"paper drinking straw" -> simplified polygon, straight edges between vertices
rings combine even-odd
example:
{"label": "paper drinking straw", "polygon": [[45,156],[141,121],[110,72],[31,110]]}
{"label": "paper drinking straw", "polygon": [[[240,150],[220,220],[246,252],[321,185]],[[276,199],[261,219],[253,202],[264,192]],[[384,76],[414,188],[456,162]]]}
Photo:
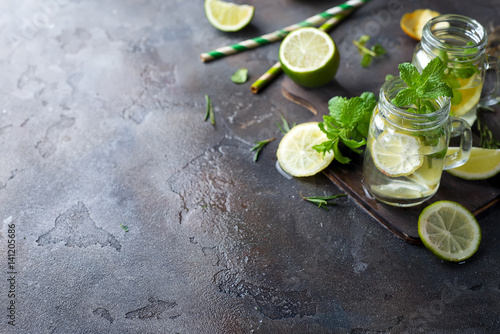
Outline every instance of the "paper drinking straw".
{"label": "paper drinking straw", "polygon": [[[250,90],[255,94],[257,93],[270,83],[277,76],[282,72],[281,63],[277,62],[267,71],[251,85]],[[336,15],[328,20],[324,24],[319,27],[320,30],[327,32],[329,31],[345,18],[345,17],[353,11],[351,10],[344,14]]]}
{"label": "paper drinking straw", "polygon": [[324,12],[320,13],[294,25],[289,26],[277,31],[247,40],[228,46],[223,47],[206,53],[202,53],[200,57],[203,62],[206,62],[233,54],[253,48],[273,42],[283,39],[288,33],[301,27],[312,26],[316,26],[335,15],[345,13],[353,9],[357,8],[370,1],[371,0],[350,0],[342,4],[331,8]]}

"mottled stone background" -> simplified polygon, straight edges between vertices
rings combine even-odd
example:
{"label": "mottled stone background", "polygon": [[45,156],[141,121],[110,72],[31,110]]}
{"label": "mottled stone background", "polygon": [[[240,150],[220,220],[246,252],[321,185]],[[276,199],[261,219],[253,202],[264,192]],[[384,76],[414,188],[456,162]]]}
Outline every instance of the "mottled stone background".
{"label": "mottled stone background", "polygon": [[[342,193],[323,175],[302,179],[289,179],[277,172],[275,153],[282,135],[276,124],[283,114],[290,123],[308,121],[311,112],[286,100],[281,93],[281,77],[258,96],[250,93],[249,85],[277,61],[278,43],[203,65],[198,58],[201,52],[279,29],[327,9],[341,1],[247,0],[257,8],[253,23],[243,31],[229,34],[217,31],[205,19],[202,0],[44,0],[0,1],[0,223],[0,333],[42,334],[113,333],[500,333],[499,205],[479,219],[484,236],[478,253],[464,264],[443,263],[423,247],[406,244],[379,225],[350,198],[342,198],[328,212],[300,199],[300,191],[305,195],[325,195]],[[415,43],[398,28],[402,13],[424,7],[474,16],[484,24],[500,25],[498,1],[372,1],[331,32],[342,53],[342,64],[336,79],[353,95],[366,90],[377,92],[387,73],[395,73],[397,64],[410,59]],[[363,70],[351,42],[365,32],[388,49],[388,55]],[[272,137],[278,138],[263,150],[257,163],[253,161],[252,143]],[[250,82],[236,86],[229,78],[240,67],[249,68]],[[204,121],[206,93],[214,100],[216,126]],[[15,258],[9,258],[8,240],[15,240]],[[9,325],[10,305],[15,305],[15,326]]]}

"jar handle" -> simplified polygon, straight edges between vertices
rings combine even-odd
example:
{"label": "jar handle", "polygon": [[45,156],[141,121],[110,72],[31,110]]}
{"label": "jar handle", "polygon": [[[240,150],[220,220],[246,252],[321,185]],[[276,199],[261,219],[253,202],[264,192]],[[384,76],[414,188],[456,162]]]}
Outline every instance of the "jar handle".
{"label": "jar handle", "polygon": [[460,146],[458,151],[450,155],[446,156],[443,170],[455,168],[461,166],[466,163],[469,158],[472,145],[472,132],[470,126],[468,122],[460,118],[456,117],[451,117],[451,121],[452,127],[451,137],[455,137],[460,136]]}
{"label": "jar handle", "polygon": [[483,88],[483,93],[479,102],[479,106],[489,106],[494,105],[500,102],[500,59],[496,57],[491,55],[487,55],[486,71],[490,70],[494,70],[495,72],[493,76],[494,80],[492,87],[488,91],[484,92],[484,86],[487,86],[489,80],[485,80]]}

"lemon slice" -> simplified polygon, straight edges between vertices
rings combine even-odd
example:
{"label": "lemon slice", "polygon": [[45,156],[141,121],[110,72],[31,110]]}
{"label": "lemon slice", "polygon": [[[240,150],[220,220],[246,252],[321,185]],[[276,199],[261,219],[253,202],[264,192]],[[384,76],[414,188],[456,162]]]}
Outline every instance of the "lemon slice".
{"label": "lemon slice", "polygon": [[[457,177],[470,180],[480,180],[489,178],[494,176],[500,172],[500,149],[487,149],[476,147],[472,147],[469,159],[464,165],[446,171]],[[452,154],[458,151],[458,147],[449,147],[447,155]]]}
{"label": "lemon slice", "polygon": [[420,214],[418,222],[418,233],[424,245],[440,258],[445,260],[459,262],[471,257],[478,249],[481,239],[481,231],[476,219],[473,214],[460,204],[450,201],[438,201],[425,208]]}
{"label": "lemon slice", "polygon": [[421,40],[422,36],[422,32],[423,28],[428,21],[433,18],[441,14],[437,12],[429,9],[418,9],[413,12],[404,14],[400,21],[400,25],[403,31],[408,35],[413,38],[417,40]]}
{"label": "lemon slice", "polygon": [[334,155],[332,150],[324,155],[316,151],[313,147],[320,144],[328,139],[326,135],[319,128],[317,122],[309,122],[294,126],[282,139],[277,150],[277,159],[282,169],[290,175],[298,177],[304,177],[314,175],[328,166],[334,160]]}
{"label": "lemon slice", "polygon": [[396,132],[390,132],[387,130],[380,134],[377,140],[373,140],[371,147],[371,152],[374,163],[381,172],[391,177],[402,176],[411,174],[417,170],[423,163],[423,157],[420,151],[421,145],[419,139],[415,137]]}
{"label": "lemon slice", "polygon": [[318,87],[326,84],[332,80],[336,74],[339,66],[340,56],[337,46],[328,34],[316,28],[310,27],[304,27],[296,30],[290,33],[283,41],[280,47],[279,56],[283,71],[297,84],[306,87]]}
{"label": "lemon slice", "polygon": [[204,6],[206,15],[209,22],[216,28],[222,31],[226,31],[228,32],[240,30],[249,24],[253,17],[255,9],[254,6],[246,5],[238,5],[219,0],[205,0]]}
{"label": "lemon slice", "polygon": [[482,89],[482,85],[478,83],[476,76],[475,75],[468,79],[463,79],[457,78],[460,84],[460,89],[453,91],[458,91],[461,97],[459,103],[451,106],[451,110],[452,115],[459,117],[464,115],[477,105],[479,101],[481,94]]}

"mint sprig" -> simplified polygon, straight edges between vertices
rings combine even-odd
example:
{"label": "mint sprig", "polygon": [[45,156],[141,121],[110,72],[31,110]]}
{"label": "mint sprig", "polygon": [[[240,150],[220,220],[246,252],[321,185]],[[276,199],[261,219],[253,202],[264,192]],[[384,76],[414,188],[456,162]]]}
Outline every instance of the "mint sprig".
{"label": "mint sprig", "polygon": [[420,74],[414,65],[410,63],[403,63],[398,66],[401,78],[409,87],[400,90],[396,96],[391,102],[398,107],[409,107],[408,111],[420,114],[430,113],[437,110],[432,101],[440,97],[453,97],[453,93],[452,89],[444,80],[444,71],[446,67],[439,57],[430,61]]}
{"label": "mint sprig", "polygon": [[335,159],[341,163],[348,163],[351,159],[343,155],[339,148],[339,143],[342,143],[356,153],[361,153],[360,147],[366,144],[366,138],[368,134],[369,125],[371,116],[377,102],[374,94],[370,92],[364,92],[361,96],[352,98],[336,97],[332,98],[329,102],[329,108],[330,114],[323,116],[323,122],[319,123],[319,129],[327,135],[328,140],[312,148],[323,154],[333,150]]}
{"label": "mint sprig", "polygon": [[369,49],[366,45],[368,41],[372,38],[368,35],[362,35],[357,41],[353,39],[353,43],[358,49],[359,53],[363,56],[361,62],[361,67],[368,67],[371,63],[374,58],[386,54],[386,50],[378,43],[374,45]]}

